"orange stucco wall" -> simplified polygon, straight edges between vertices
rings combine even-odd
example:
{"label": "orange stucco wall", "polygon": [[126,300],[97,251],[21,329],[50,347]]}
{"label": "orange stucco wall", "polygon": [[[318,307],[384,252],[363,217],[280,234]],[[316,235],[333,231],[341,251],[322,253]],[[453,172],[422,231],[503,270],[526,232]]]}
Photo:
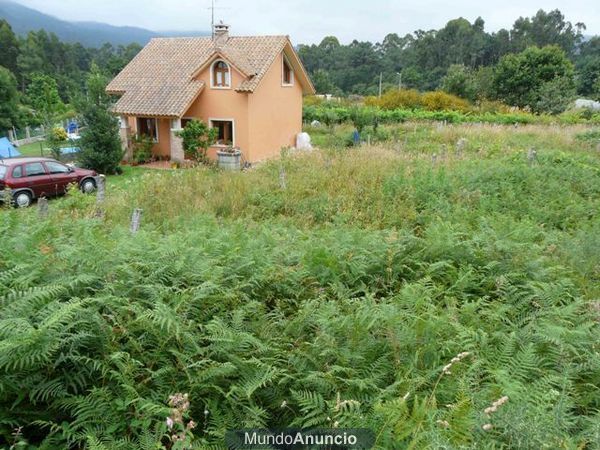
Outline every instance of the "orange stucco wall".
{"label": "orange stucco wall", "polygon": [[[282,53],[274,61],[254,93],[239,93],[232,89],[211,89],[210,84],[210,65],[196,77],[204,81],[206,87],[184,115],[185,118],[199,118],[207,123],[211,119],[234,119],[234,145],[241,148],[245,160],[254,162],[278,156],[282,147],[295,145],[295,138],[302,128],[302,88],[296,79],[292,87],[282,86]],[[238,86],[243,80],[243,76],[231,67],[232,86]],[[215,158],[217,147],[212,147],[209,151],[209,157]]]}
{"label": "orange stucco wall", "polygon": [[249,115],[250,143],[249,152],[251,161],[257,161],[280,155],[281,148],[287,146],[294,146],[296,136],[302,129],[302,87],[295,78],[293,86],[282,86],[282,66],[283,54],[279,54],[265,75],[256,91],[249,96]]}
{"label": "orange stucco wall", "polygon": [[[153,145],[152,151],[155,156],[168,157],[170,156],[170,130],[171,124],[169,119],[158,118],[158,142]],[[132,135],[137,134],[137,117],[129,117],[128,120]]]}
{"label": "orange stucco wall", "polygon": [[[236,92],[233,88],[229,89],[212,89],[210,86],[210,72],[211,64],[196,77],[205,82],[205,88],[183,116],[185,118],[198,118],[208,124],[210,120],[225,119],[234,121],[234,145],[239,147],[244,152],[244,156],[247,160],[247,150],[250,146],[248,135],[249,135],[248,108],[248,98],[249,94]],[[243,76],[231,66],[231,85],[234,87],[239,85],[243,80]],[[207,155],[212,158],[216,158],[217,147],[211,147]]]}

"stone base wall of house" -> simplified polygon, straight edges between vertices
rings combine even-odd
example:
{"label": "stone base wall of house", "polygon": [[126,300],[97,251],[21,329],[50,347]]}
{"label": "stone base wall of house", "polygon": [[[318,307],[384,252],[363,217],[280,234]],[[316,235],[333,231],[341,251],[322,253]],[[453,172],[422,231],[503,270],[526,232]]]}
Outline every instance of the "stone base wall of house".
{"label": "stone base wall of house", "polygon": [[171,161],[180,162],[184,162],[184,154],[182,138],[177,136],[177,132],[181,131],[181,128],[175,129],[172,128],[170,134],[170,157]]}

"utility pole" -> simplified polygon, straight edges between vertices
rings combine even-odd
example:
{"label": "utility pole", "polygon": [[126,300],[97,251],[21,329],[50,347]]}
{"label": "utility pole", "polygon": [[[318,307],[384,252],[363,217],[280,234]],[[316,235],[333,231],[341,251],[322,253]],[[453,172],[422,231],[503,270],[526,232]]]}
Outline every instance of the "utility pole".
{"label": "utility pole", "polygon": [[402,76],[401,72],[397,72],[398,76],[399,76],[398,89],[401,90],[402,88]]}
{"label": "utility pole", "polygon": [[379,83],[379,99],[382,95],[382,72],[380,72]]}

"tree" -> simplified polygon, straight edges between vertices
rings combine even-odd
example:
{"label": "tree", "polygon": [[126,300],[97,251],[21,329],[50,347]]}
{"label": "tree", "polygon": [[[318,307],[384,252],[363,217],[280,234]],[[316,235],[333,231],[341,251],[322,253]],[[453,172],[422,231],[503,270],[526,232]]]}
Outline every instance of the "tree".
{"label": "tree", "polygon": [[87,98],[93,103],[99,106],[105,106],[109,105],[111,101],[110,97],[106,92],[106,87],[109,81],[109,80],[100,70],[96,63],[92,63],[89,74],[87,78],[86,91]]}
{"label": "tree", "polygon": [[592,95],[594,98],[600,101],[600,76],[598,76],[593,86]]}
{"label": "tree", "polygon": [[[120,173],[119,165],[124,155],[119,135],[119,124],[117,119],[109,110],[109,106],[100,95],[90,95],[80,103],[79,107],[83,121],[86,126],[80,141],[81,150],[78,157],[80,164],[84,167],[106,174]],[[92,74],[88,77],[87,84],[88,92],[95,92],[99,87],[99,79],[97,75]]]}
{"label": "tree", "polygon": [[17,88],[17,82],[15,76],[7,69],[1,66],[0,67],[0,132],[4,132],[14,126],[17,126],[19,121],[19,96]]}
{"label": "tree", "polygon": [[448,69],[447,73],[441,81],[441,88],[446,92],[471,101],[476,101],[478,93],[473,73],[470,69],[463,65],[451,65]]}
{"label": "tree", "polygon": [[578,91],[582,96],[595,97],[597,93],[595,91],[594,86],[597,81],[600,80],[600,56],[589,56],[581,61],[578,66]]}
{"label": "tree", "polygon": [[542,84],[537,92],[539,97],[535,106],[534,110],[541,112],[546,112],[552,114],[559,114],[566,110],[569,104],[574,100],[576,92],[574,84],[572,79],[565,77],[557,77],[557,78]]}
{"label": "tree", "polygon": [[80,141],[81,150],[78,157],[80,164],[84,167],[95,170],[101,173],[112,174],[119,172],[119,164],[122,159],[124,154],[119,136],[119,126],[118,121],[105,107],[90,103],[82,113],[82,119],[86,126]]}
{"label": "tree", "polygon": [[54,124],[59,114],[65,111],[66,109],[59,95],[56,81],[50,76],[42,74],[34,74],[27,90],[27,96],[30,104],[34,110],[34,114],[39,121],[48,129]]}
{"label": "tree", "polygon": [[364,127],[370,125],[374,125],[376,116],[375,112],[372,108],[366,107],[360,107],[355,105],[350,109],[349,116],[350,119],[359,134],[363,131]]}
{"label": "tree", "polygon": [[[505,55],[499,62],[495,70],[494,83],[494,88],[498,98],[508,104],[521,107],[529,107],[535,111],[540,111],[540,99],[544,84],[559,79],[563,79],[560,84],[564,87],[574,84],[573,76],[574,72],[573,65],[567,58],[563,50],[556,46],[548,46],[543,48],[531,47],[521,53]],[[546,94],[552,89],[548,88],[545,92]]]}
{"label": "tree", "polygon": [[513,50],[521,51],[530,46],[535,46],[542,47],[552,45],[558,46],[564,50],[567,55],[571,55],[575,53],[577,45],[581,42],[583,37],[582,32],[585,28],[584,23],[578,23],[574,25],[567,21],[562,13],[557,9],[547,13],[543,10],[539,10],[533,18],[525,18],[521,17],[516,20],[511,31],[511,37]]}
{"label": "tree", "polygon": [[322,69],[318,69],[312,76],[312,81],[314,86],[317,93],[322,94],[331,94],[337,89],[331,80],[329,74],[326,70]]}
{"label": "tree", "polygon": [[16,74],[18,70],[17,64],[17,60],[19,53],[19,44],[17,38],[10,25],[6,20],[2,19],[0,22],[0,64],[10,70],[14,74]]}
{"label": "tree", "polygon": [[43,49],[39,42],[37,34],[33,32],[29,32],[27,36],[20,44],[20,52],[17,58],[17,63],[20,83],[22,92],[25,92],[27,84],[31,83],[31,78],[34,74],[49,73],[49,68],[46,62],[47,57],[43,53]]}

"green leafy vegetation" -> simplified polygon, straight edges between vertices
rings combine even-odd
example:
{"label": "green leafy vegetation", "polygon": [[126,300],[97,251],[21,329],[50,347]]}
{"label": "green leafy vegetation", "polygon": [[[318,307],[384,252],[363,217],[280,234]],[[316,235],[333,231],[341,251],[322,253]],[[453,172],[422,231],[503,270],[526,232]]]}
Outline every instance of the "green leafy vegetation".
{"label": "green leafy vegetation", "polygon": [[78,43],[73,44],[60,41],[56,35],[42,30],[29,32],[26,36],[17,36],[6,19],[0,19],[0,109],[0,134],[4,135],[12,127],[21,128],[43,124],[48,130],[61,119],[74,116],[81,111],[74,107],[82,98],[90,95],[89,87],[86,83],[90,74],[101,74],[107,77],[114,77],[141,49],[140,44],[114,47],[108,43],[98,48],[86,48]]}
{"label": "green leafy vegetation", "polygon": [[[378,448],[594,448],[600,437],[598,376],[600,365],[598,349],[600,281],[600,158],[586,126],[543,126],[433,125],[409,123],[383,129],[399,138],[387,145],[324,149],[285,157],[244,173],[227,173],[204,167],[171,171],[127,170],[127,175],[109,177],[103,217],[98,218],[96,200],[77,191],[50,203],[50,218],[41,221],[35,209],[0,211],[0,271],[0,442],[32,448],[90,448],[94,449],[175,448],[165,420],[180,410],[179,424],[196,423],[182,434],[195,448],[222,447],[225,430],[244,427],[368,427],[374,431]],[[133,235],[128,227],[133,207],[143,209],[142,229]],[[285,190],[278,181],[283,170],[287,176]],[[537,147],[537,157],[528,158],[529,148]]]}
{"label": "green leafy vegetation", "polygon": [[198,162],[204,163],[208,162],[207,157],[207,151],[209,146],[216,142],[218,132],[216,128],[210,128],[207,124],[200,120],[189,120],[182,130],[178,132],[178,137],[182,138],[182,145],[186,158],[194,160]]}
{"label": "green leafy vegetation", "polygon": [[[367,98],[366,105],[340,103],[332,101],[314,105],[308,104],[303,107],[303,119],[305,123],[310,123],[316,120],[326,125],[331,129],[335,125],[350,122],[354,123],[358,113],[357,109],[366,109],[367,111],[360,113],[362,127],[376,123],[390,123],[394,124],[410,121],[433,121],[453,123],[525,124],[572,124],[581,123],[600,124],[600,112],[593,112],[587,109],[565,112],[557,116],[542,114],[532,114],[526,111],[516,110],[512,111],[502,104],[486,103],[471,107],[465,102],[460,99],[442,92],[433,92],[418,96],[418,105],[409,109],[404,107],[394,108],[395,103],[403,104],[411,94],[406,95],[401,91],[397,95],[389,93],[382,97],[381,102]],[[377,108],[381,104],[384,108]],[[427,99],[425,103],[422,99]]]}
{"label": "green leafy vegetation", "polygon": [[[120,163],[123,159],[124,153],[119,133],[119,121],[111,112],[109,108],[110,102],[109,97],[105,92],[106,78],[94,68],[86,83],[89,94],[85,100],[81,99],[78,102],[78,108],[81,112],[83,121],[86,125],[79,142],[81,149],[77,156],[79,164],[86,168],[92,169],[104,174],[115,174],[121,171]],[[143,138],[138,139],[138,153],[133,156],[138,159],[148,158],[150,153],[149,143]],[[146,144],[145,155],[140,154],[140,149]]]}

